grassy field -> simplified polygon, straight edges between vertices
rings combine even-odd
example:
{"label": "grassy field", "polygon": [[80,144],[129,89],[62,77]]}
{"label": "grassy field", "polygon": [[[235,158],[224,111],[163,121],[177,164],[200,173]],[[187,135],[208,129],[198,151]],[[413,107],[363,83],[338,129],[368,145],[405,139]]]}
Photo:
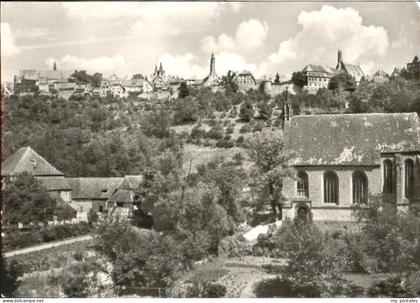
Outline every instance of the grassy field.
{"label": "grassy field", "polygon": [[197,166],[200,165],[205,164],[215,159],[220,158],[225,162],[232,161],[233,156],[237,153],[241,153],[244,158],[243,164],[244,168],[249,168],[251,164],[247,157],[246,152],[243,148],[236,147],[228,149],[223,148],[211,147],[200,146],[191,144],[185,144],[184,147],[184,171],[188,172],[191,160],[191,167],[193,173],[195,171]]}

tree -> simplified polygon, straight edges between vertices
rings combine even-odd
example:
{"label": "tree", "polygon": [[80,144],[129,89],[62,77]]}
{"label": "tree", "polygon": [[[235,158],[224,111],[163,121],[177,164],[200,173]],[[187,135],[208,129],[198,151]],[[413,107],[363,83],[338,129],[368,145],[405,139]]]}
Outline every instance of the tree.
{"label": "tree", "polygon": [[253,106],[251,103],[246,101],[247,102],[242,103],[240,107],[239,116],[240,119],[246,122],[248,122],[253,119],[254,115],[254,111]]}
{"label": "tree", "polygon": [[78,83],[85,84],[91,83],[91,77],[86,71],[86,70],[77,70],[73,72],[69,79],[70,82],[74,82]]}
{"label": "tree", "polygon": [[361,241],[359,245],[363,253],[362,266],[369,272],[389,272],[394,274],[401,278],[409,279],[411,275],[420,269],[420,220],[411,212],[406,213],[397,211],[391,197],[384,195],[378,195],[374,196],[370,196],[367,204],[358,204],[353,207],[353,213],[361,230]]}
{"label": "tree", "polygon": [[172,123],[172,118],[170,113],[164,109],[160,109],[160,110],[149,113],[142,119],[144,119],[141,124],[144,134],[148,136],[154,136],[161,139],[169,136],[171,132],[170,128]]}
{"label": "tree", "polygon": [[284,144],[283,137],[276,133],[268,130],[265,130],[253,136],[248,143],[248,148],[247,152],[253,164],[252,175],[254,178],[258,194],[258,201],[260,205],[268,202],[271,207],[274,221],[282,217],[282,205],[284,198],[282,194],[283,180],[288,177],[293,177],[293,170],[288,167],[288,161],[294,156],[291,152],[284,149]]}
{"label": "tree", "polygon": [[338,74],[333,76],[330,80],[329,84],[328,85],[328,89],[332,90],[336,90],[336,89],[340,90],[344,90],[349,92],[353,92],[356,88],[356,82],[354,78],[346,72],[342,72]]}
{"label": "tree", "polygon": [[302,88],[304,86],[307,84],[307,81],[304,73],[300,71],[296,72],[293,72],[291,80],[293,84],[294,84]]}
{"label": "tree", "polygon": [[103,77],[101,73],[94,73],[91,77],[90,82],[92,86],[96,88],[100,87]]}
{"label": "tree", "polygon": [[47,224],[47,222],[53,219],[56,205],[56,201],[47,193],[45,188],[41,184],[41,183],[28,173],[24,172],[15,176],[5,184],[5,191],[4,219],[6,223],[16,225],[19,223],[27,224],[32,223],[40,223]]}
{"label": "tree", "polygon": [[279,73],[276,73],[275,79],[274,82],[275,85],[279,85],[280,83],[280,78]]}
{"label": "tree", "polygon": [[136,75],[135,73],[132,77],[133,80],[142,79],[144,79],[144,76],[142,74],[138,73]]}
{"label": "tree", "polygon": [[180,98],[184,98],[190,95],[190,92],[188,87],[186,83],[187,82],[182,82],[179,87],[178,90],[179,92],[178,97]]}
{"label": "tree", "polygon": [[189,123],[194,122],[199,118],[198,113],[199,112],[197,103],[195,101],[191,96],[188,96],[188,97],[176,99],[173,104],[172,107],[174,114],[173,113],[174,122],[176,125]]}
{"label": "tree", "polygon": [[230,94],[235,93],[238,91],[238,86],[235,82],[234,80],[236,76],[236,73],[229,70],[227,74],[224,76],[222,76],[221,82],[221,86],[225,88],[226,92],[226,94]]}
{"label": "tree", "polygon": [[0,252],[0,282],[1,280],[0,287],[0,297],[12,297],[17,288],[19,287],[20,283],[17,278],[23,274],[21,269],[15,260],[13,260],[10,262],[6,262],[2,252]]}

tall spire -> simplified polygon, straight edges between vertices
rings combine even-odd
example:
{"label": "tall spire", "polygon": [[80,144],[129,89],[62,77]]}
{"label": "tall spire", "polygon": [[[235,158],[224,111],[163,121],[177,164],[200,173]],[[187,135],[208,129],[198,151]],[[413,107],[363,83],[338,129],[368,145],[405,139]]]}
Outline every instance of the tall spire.
{"label": "tall spire", "polygon": [[56,63],[54,60],[53,69],[55,72],[57,70]]}
{"label": "tall spire", "polygon": [[210,75],[212,76],[216,76],[215,61],[214,53],[212,51],[210,62]]}

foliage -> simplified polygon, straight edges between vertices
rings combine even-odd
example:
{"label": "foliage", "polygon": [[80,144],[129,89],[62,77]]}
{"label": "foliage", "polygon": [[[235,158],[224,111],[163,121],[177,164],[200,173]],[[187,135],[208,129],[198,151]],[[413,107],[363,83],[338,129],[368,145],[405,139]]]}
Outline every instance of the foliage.
{"label": "foliage", "polygon": [[228,93],[234,93],[238,91],[238,86],[235,82],[234,79],[236,75],[236,73],[231,71],[227,71],[229,72],[224,76],[222,76],[221,83],[221,84],[225,89],[227,92]]}
{"label": "foliage", "polygon": [[171,115],[168,111],[160,109],[159,111],[154,111],[146,115],[143,119],[142,124],[141,122],[142,129],[145,135],[150,136],[154,136],[160,139],[167,137],[169,137],[171,131],[170,128],[172,123],[172,119]]}
{"label": "foliage", "polygon": [[251,131],[251,126],[249,124],[245,124],[240,128],[239,132],[242,133],[246,133]]}
{"label": "foliage", "polygon": [[274,78],[274,83],[275,85],[279,85],[280,83],[280,78],[279,73],[276,73],[275,80]]}
{"label": "foliage", "polygon": [[188,96],[184,98],[179,98],[175,100],[172,106],[174,123],[177,125],[182,124],[192,123],[196,121],[199,117],[198,115],[199,111],[198,106],[193,97],[189,96]]}
{"label": "foliage", "polygon": [[307,83],[306,78],[303,72],[293,72],[291,80],[293,83],[294,84],[300,87],[302,87],[306,85]]}
{"label": "foliage", "polygon": [[182,82],[179,87],[178,90],[179,92],[178,97],[180,98],[184,98],[190,95],[190,92],[188,87],[186,83],[187,82]]}
{"label": "foliage", "polygon": [[[370,297],[377,297],[400,298],[412,298],[416,297],[415,291],[411,288],[411,285],[405,285],[401,279],[397,277],[390,277],[388,278],[377,281],[368,289],[367,294]],[[417,297],[418,296],[420,293],[417,293]]]}
{"label": "foliage", "polygon": [[420,270],[420,221],[415,215],[411,213],[398,212],[389,197],[385,195],[369,196],[369,203],[361,205],[355,205],[353,209],[354,215],[361,229],[361,236],[360,245],[362,249],[363,257],[361,264],[368,272],[391,272],[401,276],[408,277],[411,273]]}
{"label": "foliage", "polygon": [[247,122],[248,122],[253,119],[254,115],[254,111],[253,106],[250,102],[245,102],[241,104],[239,114],[239,118],[244,121]]}
{"label": "foliage", "polygon": [[187,288],[185,296],[187,298],[221,298],[225,296],[227,291],[225,286],[219,283],[209,282],[205,282],[199,283],[201,282],[194,281],[194,282],[188,285],[187,284]]}
{"label": "foliage", "polygon": [[18,249],[41,243],[43,243],[60,240],[70,237],[78,236],[88,234],[91,230],[89,226],[86,222],[81,222],[77,224],[49,225],[40,228],[36,226],[28,230],[22,230],[15,228],[8,228],[5,232],[5,236],[3,244],[5,249],[10,250]]}
{"label": "foliage", "polygon": [[53,268],[59,268],[69,263],[73,260],[75,252],[85,252],[90,245],[92,240],[86,240],[84,241],[76,242],[42,250],[20,255],[16,255],[10,258],[10,260],[14,260],[21,266],[22,272],[29,273],[39,271],[45,271],[49,270]]}
{"label": "foliage", "polygon": [[53,218],[56,205],[56,201],[50,196],[40,182],[28,173],[24,172],[15,176],[6,182],[4,193],[5,197],[4,214],[4,223],[16,225],[19,223],[25,224],[34,223],[36,224],[41,223],[45,224]]}
{"label": "foliage", "polygon": [[329,84],[328,85],[328,89],[332,90],[336,90],[336,89],[348,91],[350,92],[355,90],[356,88],[356,83],[354,77],[345,72],[343,72],[333,76],[330,80]]}
{"label": "foliage", "polygon": [[99,216],[97,212],[92,208],[89,210],[89,214],[88,212],[87,217],[89,224],[93,224],[98,222]]}
{"label": "foliage", "polygon": [[12,297],[17,288],[19,287],[20,283],[17,278],[23,274],[21,267],[14,259],[7,263],[2,253],[0,255],[0,297]]}
{"label": "foliage", "polygon": [[288,161],[292,158],[293,154],[289,151],[285,150],[282,136],[267,130],[257,134],[248,141],[247,148],[248,155],[253,163],[251,176],[255,182],[256,191],[258,195],[257,200],[259,205],[267,203],[271,206],[273,218],[276,220],[278,211],[281,219],[281,206],[284,200],[282,193],[283,180],[288,177],[293,177],[294,174],[292,169],[288,167]]}

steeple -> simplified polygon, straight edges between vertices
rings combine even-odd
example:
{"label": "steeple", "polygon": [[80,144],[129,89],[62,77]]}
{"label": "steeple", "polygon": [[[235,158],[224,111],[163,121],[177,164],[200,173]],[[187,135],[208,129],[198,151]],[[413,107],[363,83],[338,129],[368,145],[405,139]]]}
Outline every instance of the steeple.
{"label": "steeple", "polygon": [[57,69],[55,60],[53,66],[53,71],[56,71]]}
{"label": "steeple", "polygon": [[162,75],[164,74],[163,66],[162,68],[162,64],[160,61],[159,74]]}
{"label": "steeple", "polygon": [[214,53],[212,51],[210,62],[210,74],[208,75],[212,76],[216,76],[215,61]]}
{"label": "steeple", "polygon": [[340,50],[338,50],[337,55],[337,64],[336,69],[341,69],[342,61],[343,63],[342,55],[342,51]]}

